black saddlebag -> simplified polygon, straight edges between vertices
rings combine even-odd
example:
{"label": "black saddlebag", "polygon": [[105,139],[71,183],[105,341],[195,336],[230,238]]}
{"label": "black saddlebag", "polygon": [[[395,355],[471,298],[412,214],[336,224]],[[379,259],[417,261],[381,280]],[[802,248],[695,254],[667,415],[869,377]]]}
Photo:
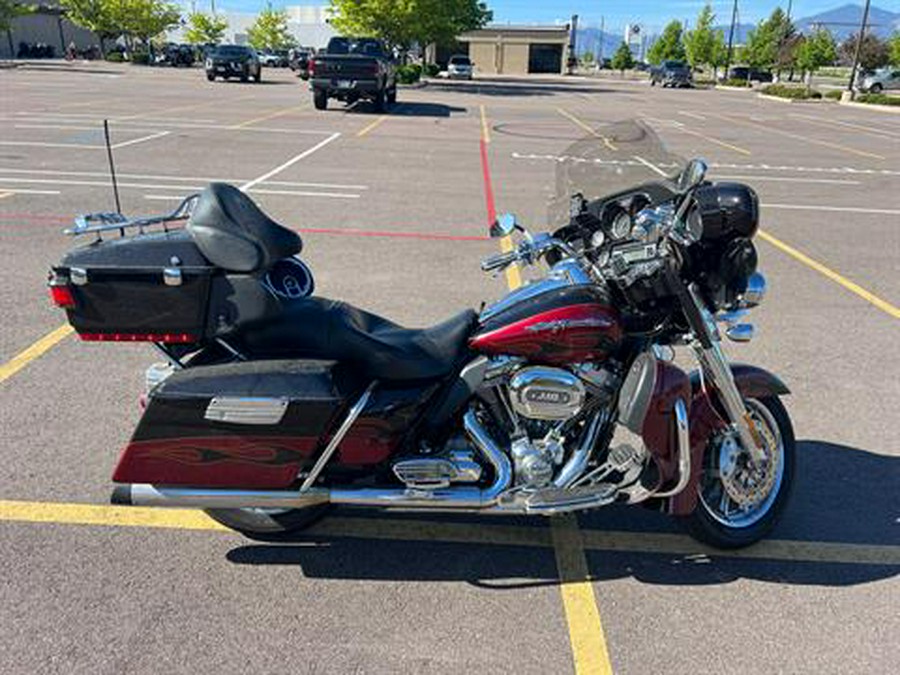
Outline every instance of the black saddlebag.
{"label": "black saddlebag", "polygon": [[145,412],[112,477],[116,482],[244,488],[283,488],[292,484],[343,418],[351,402],[357,399],[365,385],[347,368],[324,361],[281,361],[235,362],[176,371],[150,391]]}

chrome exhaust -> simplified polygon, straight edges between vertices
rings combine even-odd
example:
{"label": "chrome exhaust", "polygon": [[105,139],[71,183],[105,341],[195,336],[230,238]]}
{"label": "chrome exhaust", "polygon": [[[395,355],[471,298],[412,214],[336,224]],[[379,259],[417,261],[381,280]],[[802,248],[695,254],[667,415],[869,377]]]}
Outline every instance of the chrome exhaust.
{"label": "chrome exhaust", "polygon": [[423,507],[457,509],[484,509],[495,505],[499,497],[512,483],[512,470],[510,461],[479,422],[474,412],[469,410],[463,418],[465,433],[494,471],[494,480],[488,488],[460,487],[431,490],[404,488],[346,488],[334,489],[313,487],[297,490],[245,490],[171,487],[146,484],[121,485],[116,487],[111,498],[112,503],[123,505],[180,507],[208,509],[214,508],[300,508],[325,503],[378,507]]}

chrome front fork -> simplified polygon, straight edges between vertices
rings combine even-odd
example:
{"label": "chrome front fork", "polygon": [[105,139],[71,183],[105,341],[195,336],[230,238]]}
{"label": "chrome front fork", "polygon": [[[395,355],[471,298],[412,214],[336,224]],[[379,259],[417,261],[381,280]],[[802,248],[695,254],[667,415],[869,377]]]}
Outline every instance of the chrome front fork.
{"label": "chrome front fork", "polygon": [[704,331],[703,339],[695,339],[692,345],[703,374],[705,382],[713,386],[719,394],[719,399],[742,446],[749,454],[754,465],[759,466],[765,462],[766,456],[762,441],[748,412],[735,382],[730,365],[720,346],[721,340],[713,317],[692,285],[689,290],[691,298],[703,320],[703,325],[693,327],[696,332]]}

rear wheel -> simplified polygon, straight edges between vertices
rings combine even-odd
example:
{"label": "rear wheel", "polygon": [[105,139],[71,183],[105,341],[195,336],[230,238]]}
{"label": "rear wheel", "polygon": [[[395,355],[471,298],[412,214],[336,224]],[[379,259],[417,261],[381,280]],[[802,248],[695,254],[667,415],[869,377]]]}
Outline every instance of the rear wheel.
{"label": "rear wheel", "polygon": [[882,92],[883,88],[883,86],[879,83],[874,83],[870,88],[870,92],[873,93],[877,94]]}
{"label": "rear wheel", "polygon": [[313,94],[314,102],[314,107],[318,110],[325,110],[327,107],[328,98],[327,100],[327,94],[324,90],[316,89]]}
{"label": "rear wheel", "polygon": [[254,77],[254,81],[257,83],[261,83],[261,68],[262,67],[258,68],[256,73]]}
{"label": "rear wheel", "polygon": [[701,477],[698,486],[698,503],[693,513],[682,520],[693,537],[716,548],[731,549],[747,546],[760,540],[775,526],[789,498],[795,469],[795,439],[789,415],[778,397],[745,400],[749,414],[765,444],[767,459],[761,467],[753,467],[733,434],[723,434],[711,439],[706,450]]}
{"label": "rear wheel", "polygon": [[331,508],[331,504],[321,504],[297,509],[207,509],[206,513],[217,522],[250,538],[265,541],[275,541],[288,538],[312,525],[324,517]]}
{"label": "rear wheel", "polygon": [[386,105],[386,99],[385,90],[381,89],[376,94],[374,101],[374,105],[377,112],[384,112]]}
{"label": "rear wheel", "polygon": [[249,69],[245,67],[245,68],[241,74],[240,77],[241,82],[247,82],[249,79]]}
{"label": "rear wheel", "polygon": [[388,91],[387,96],[387,100],[388,104],[392,105],[396,104],[397,98],[397,91],[396,85]]}
{"label": "rear wheel", "polygon": [[212,82],[213,81],[215,80],[215,75],[210,73],[207,73],[206,78],[207,76],[207,80]]}

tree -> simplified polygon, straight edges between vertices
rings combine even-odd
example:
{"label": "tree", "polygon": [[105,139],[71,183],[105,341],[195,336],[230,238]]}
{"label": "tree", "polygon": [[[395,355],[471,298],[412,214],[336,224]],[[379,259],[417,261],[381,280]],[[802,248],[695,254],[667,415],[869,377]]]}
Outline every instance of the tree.
{"label": "tree", "polygon": [[99,39],[101,55],[105,58],[105,40],[117,38],[123,31],[116,19],[116,3],[112,0],[60,0],[60,5],[65,11],[66,17],[74,24],[82,27],[95,33]]}
{"label": "tree", "polygon": [[27,5],[21,4],[12,0],[0,0],[0,31],[6,32],[11,56],[15,56],[15,54],[11,32],[12,23],[15,18],[29,14],[35,11],[36,7],[32,5]]}
{"label": "tree", "polygon": [[[728,62],[728,49],[723,29],[715,30],[713,45],[711,52],[710,64],[713,69],[713,76],[716,80],[718,68],[726,66]],[[724,75],[727,77],[727,73]]]}
{"label": "tree", "polygon": [[483,2],[476,0],[330,0],[332,15],[331,23],[337,31],[347,35],[374,37],[382,38],[390,46],[407,50],[416,42],[423,47],[432,43],[445,44],[452,43],[459,34],[482,27],[492,19],[492,13]]}
{"label": "tree", "polygon": [[686,32],[683,39],[687,59],[691,66],[696,67],[707,64],[712,64],[716,35],[712,27],[715,17],[710,5],[706,4],[699,14],[693,30]]}
{"label": "tree", "polygon": [[830,32],[825,29],[819,29],[814,33],[804,38],[800,43],[797,50],[797,67],[807,73],[807,90],[811,90],[812,75],[821,67],[833,64],[837,57],[837,50],[835,42]]}
{"label": "tree", "polygon": [[287,47],[294,43],[294,39],[288,29],[286,12],[282,10],[274,10],[270,5],[260,12],[255,22],[247,31],[248,41],[255,49],[277,49]]}
{"label": "tree", "polygon": [[113,6],[112,17],[114,24],[128,37],[139,39],[145,45],[149,45],[151,38],[179,23],[181,17],[179,8],[162,0],[110,0]]}
{"label": "tree", "polygon": [[623,41],[615,52],[611,62],[611,67],[621,71],[623,76],[626,69],[634,68],[635,63],[633,55],[629,46]]}
{"label": "tree", "polygon": [[[870,33],[864,36],[860,52],[859,69],[866,71],[874,70],[888,64],[891,59],[891,53],[887,42]],[[858,38],[858,34],[851,36],[844,41],[840,48],[840,56],[847,65],[852,65],[855,53]]]}
{"label": "tree", "polygon": [[682,38],[683,27],[681,23],[677,21],[671,21],[664,29],[662,35],[653,43],[648,52],[648,58],[651,63],[657,65],[666,60],[678,60],[680,61],[685,59],[685,47]]}
{"label": "tree", "polygon": [[893,34],[889,41],[890,47],[890,63],[895,66],[900,67],[900,31]]}
{"label": "tree", "polygon": [[226,18],[215,15],[211,15],[200,12],[195,12],[188,17],[188,27],[185,33],[185,41],[190,44],[218,44],[223,38],[228,26]]}
{"label": "tree", "polygon": [[595,56],[593,52],[588,50],[583,53],[581,57],[581,61],[585,66],[589,66],[593,64],[595,60]]}
{"label": "tree", "polygon": [[780,52],[786,38],[793,36],[794,32],[793,26],[782,9],[777,7],[767,19],[760,22],[757,27],[749,31],[747,41],[743,51],[743,59],[748,66],[761,69],[773,67],[777,64],[781,65]]}

